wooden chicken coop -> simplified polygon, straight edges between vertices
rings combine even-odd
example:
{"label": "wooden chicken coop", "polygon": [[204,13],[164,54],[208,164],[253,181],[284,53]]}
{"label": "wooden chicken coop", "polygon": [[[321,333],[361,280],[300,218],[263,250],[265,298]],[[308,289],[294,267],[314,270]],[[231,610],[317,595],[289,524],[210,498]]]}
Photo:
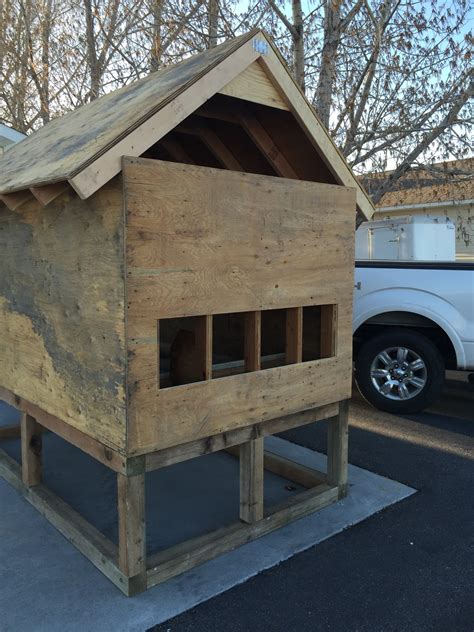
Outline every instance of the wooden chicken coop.
{"label": "wooden chicken coop", "polygon": [[[333,502],[347,492],[347,401],[351,392],[353,257],[356,210],[370,218],[371,204],[264,32],[254,31],[109,94],[51,123],[6,152],[0,167],[0,398],[23,412],[21,427],[1,430],[3,439],[21,433],[22,467],[1,451],[0,472],[126,594],[133,594]],[[240,522],[146,559],[145,473],[218,450],[230,450],[240,457]],[[119,545],[112,543],[41,484],[41,435],[45,429],[60,436],[118,473]],[[322,419],[329,419],[328,472],[315,472],[264,452],[264,437]],[[263,507],[263,468],[302,483],[307,489],[281,507]]]}

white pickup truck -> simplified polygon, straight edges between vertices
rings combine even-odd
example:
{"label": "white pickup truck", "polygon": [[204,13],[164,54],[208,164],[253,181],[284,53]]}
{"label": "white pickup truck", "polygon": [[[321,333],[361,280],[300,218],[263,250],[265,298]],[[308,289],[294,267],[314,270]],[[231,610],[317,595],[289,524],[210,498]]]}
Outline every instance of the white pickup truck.
{"label": "white pickup truck", "polygon": [[379,260],[356,260],[353,328],[354,340],[355,378],[362,395],[377,408],[394,413],[411,413],[425,408],[438,397],[443,385],[446,369],[474,371],[474,263],[427,261]]}

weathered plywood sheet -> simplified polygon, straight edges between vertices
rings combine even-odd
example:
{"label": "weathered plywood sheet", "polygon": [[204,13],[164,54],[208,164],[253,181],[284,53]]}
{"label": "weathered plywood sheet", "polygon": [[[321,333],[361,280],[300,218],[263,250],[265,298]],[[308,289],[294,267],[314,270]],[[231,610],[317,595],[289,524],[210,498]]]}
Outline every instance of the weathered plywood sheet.
{"label": "weathered plywood sheet", "polygon": [[109,446],[123,449],[125,444],[125,365],[123,251],[123,208],[120,182],[114,180],[86,203],[71,193],[65,193],[43,210],[36,201],[15,212],[2,210],[0,220],[0,385]]}
{"label": "weathered plywood sheet", "polygon": [[[355,209],[355,190],[342,187],[148,160],[125,159],[123,170],[126,212],[127,310],[129,450],[136,453],[166,447],[262,420],[337,401],[350,395],[351,311]],[[163,318],[300,306],[312,304],[339,304],[337,358],[290,366],[159,391],[157,387],[157,320]]]}
{"label": "weathered plywood sheet", "polygon": [[220,433],[251,424],[268,420],[280,416],[324,405],[351,397],[351,358],[349,350],[344,356],[311,362],[291,365],[228,377],[157,391],[147,411],[148,423],[133,423],[130,428],[130,446],[138,451],[157,446],[164,448]]}
{"label": "weathered plywood sheet", "polygon": [[311,304],[331,303],[352,283],[353,239],[355,216],[355,191],[345,187],[233,172],[152,160],[128,159],[124,166],[127,213],[127,244],[128,290],[131,300],[128,311],[128,319],[156,319],[192,315],[255,310]]}
{"label": "weathered plywood sheet", "polygon": [[239,47],[255,35],[254,31],[190,58],[179,64],[165,68],[129,85],[108,94],[62,117],[52,121],[29,137],[12,147],[0,162],[0,193],[6,192],[66,179],[73,175],[153,114]]}
{"label": "weathered plywood sheet", "polygon": [[255,61],[243,72],[236,77],[223,88],[219,93],[280,109],[289,110],[288,106],[274,86],[258,61]]}

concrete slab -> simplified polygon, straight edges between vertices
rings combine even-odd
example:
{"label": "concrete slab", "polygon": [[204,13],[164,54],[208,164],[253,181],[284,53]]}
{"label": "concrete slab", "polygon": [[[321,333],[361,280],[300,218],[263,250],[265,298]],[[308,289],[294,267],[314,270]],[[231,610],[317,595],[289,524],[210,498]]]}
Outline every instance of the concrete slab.
{"label": "concrete slab", "polygon": [[[414,493],[414,489],[350,465],[350,492],[348,498],[203,565],[131,599],[125,597],[4,481],[0,478],[0,632],[10,632],[101,631],[111,629],[121,632],[143,631],[155,624],[165,621],[275,565]],[[235,521],[238,504],[238,464],[229,455],[211,455],[152,474],[147,481],[147,501],[150,511],[148,547],[154,551],[213,528]],[[115,482],[109,471],[49,433],[45,438],[45,482],[109,537],[116,540]],[[269,438],[267,449],[317,469],[325,469],[325,456],[277,438]],[[272,504],[292,493],[283,479],[271,475],[266,477],[266,500]],[[12,423],[17,413],[0,402],[0,424]],[[19,455],[18,441],[2,442],[2,447],[16,459]],[[181,501],[171,504],[172,497]]]}

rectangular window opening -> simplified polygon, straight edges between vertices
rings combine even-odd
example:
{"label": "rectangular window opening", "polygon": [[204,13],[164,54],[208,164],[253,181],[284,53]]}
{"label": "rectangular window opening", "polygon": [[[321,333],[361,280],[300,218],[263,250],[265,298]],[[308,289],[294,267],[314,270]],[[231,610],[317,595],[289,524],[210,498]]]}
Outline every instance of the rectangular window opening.
{"label": "rectangular window opening", "polygon": [[265,310],[261,312],[261,368],[265,369],[280,366],[287,364],[286,357],[286,309],[277,309],[275,310]]}
{"label": "rectangular window opening", "polygon": [[318,306],[309,306],[303,308],[303,330],[302,353],[302,361],[304,362],[332,357],[336,355],[336,305],[322,305]]}
{"label": "rectangular window opening", "polygon": [[210,379],[211,375],[212,317],[208,316],[194,316],[189,317],[162,319],[158,322],[159,348],[159,388],[166,388]]}
{"label": "rectangular window opening", "polygon": [[213,339],[212,362],[212,377],[217,378],[244,373],[246,371],[245,360],[245,313],[231,313],[229,314],[218,314],[213,316]]}

